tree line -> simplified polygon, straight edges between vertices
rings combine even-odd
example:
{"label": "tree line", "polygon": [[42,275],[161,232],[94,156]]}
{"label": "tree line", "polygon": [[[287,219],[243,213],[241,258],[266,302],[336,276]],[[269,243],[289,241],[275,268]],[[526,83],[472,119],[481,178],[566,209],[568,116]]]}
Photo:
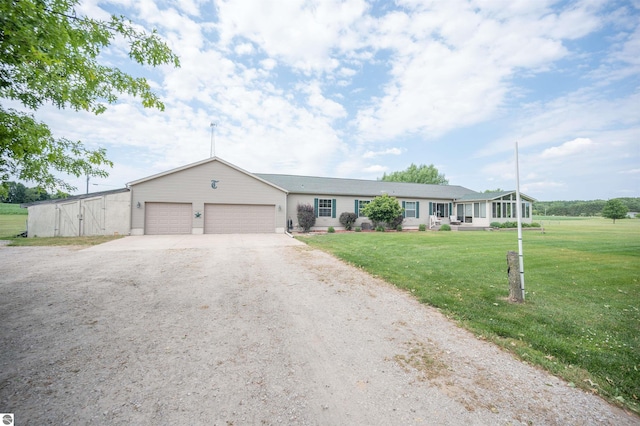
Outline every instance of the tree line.
{"label": "tree line", "polygon": [[[594,200],[588,201],[577,200],[573,201],[538,201],[533,204],[533,214],[537,215],[558,216],[601,216],[604,208],[607,202],[606,200]],[[640,212],[640,197],[627,197],[625,198],[617,198],[631,212]]]}
{"label": "tree line", "polygon": [[69,196],[69,194],[59,190],[54,193],[49,193],[44,189],[37,187],[27,187],[21,183],[10,181],[0,185],[0,202],[5,203],[20,204],[55,199],[65,198]]}

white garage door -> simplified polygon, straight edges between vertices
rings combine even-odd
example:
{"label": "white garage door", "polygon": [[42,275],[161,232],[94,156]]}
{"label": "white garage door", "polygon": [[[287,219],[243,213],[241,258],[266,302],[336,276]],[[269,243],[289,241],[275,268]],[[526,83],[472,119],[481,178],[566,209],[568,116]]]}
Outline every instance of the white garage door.
{"label": "white garage door", "polygon": [[252,233],[275,233],[275,205],[242,205],[220,204],[205,204],[205,227],[204,232],[208,234]]}
{"label": "white garage door", "polygon": [[150,235],[179,234],[192,234],[192,205],[188,203],[147,203],[145,205],[145,234]]}

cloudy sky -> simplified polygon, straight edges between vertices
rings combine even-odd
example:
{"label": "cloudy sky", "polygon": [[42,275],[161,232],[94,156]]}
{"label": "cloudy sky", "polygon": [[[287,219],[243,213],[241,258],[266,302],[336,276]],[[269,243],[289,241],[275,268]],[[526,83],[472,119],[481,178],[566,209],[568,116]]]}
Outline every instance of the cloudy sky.
{"label": "cloudy sky", "polygon": [[[122,14],[148,30],[155,27],[181,59],[181,67],[150,69],[132,66],[117,45],[105,53],[105,60],[138,76],[146,76],[167,107],[164,112],[143,109],[136,100],[124,97],[100,116],[45,108],[36,115],[49,123],[57,136],[83,140],[88,146],[104,146],[115,165],[108,179],[92,180],[91,191],[111,189],[149,175],[210,157],[212,138],[217,156],[250,172],[375,179],[386,173],[405,169],[411,164],[434,164],[452,183],[476,190],[515,189],[515,141],[519,142],[521,191],[540,200],[604,199],[640,195],[640,1],[593,0],[577,1],[525,0],[111,0],[84,0],[77,12],[104,19],[111,13]],[[86,184],[81,180],[71,180],[83,192]]]}

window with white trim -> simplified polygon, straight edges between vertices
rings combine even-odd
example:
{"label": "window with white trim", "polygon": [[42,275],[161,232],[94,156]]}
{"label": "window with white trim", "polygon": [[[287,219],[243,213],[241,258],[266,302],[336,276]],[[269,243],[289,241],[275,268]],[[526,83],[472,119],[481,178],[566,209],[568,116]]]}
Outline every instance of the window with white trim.
{"label": "window with white trim", "polygon": [[477,202],[479,203],[474,203],[474,217],[477,218],[486,218],[486,202]]}
{"label": "window with white trim", "polygon": [[403,204],[405,204],[404,209],[405,207],[405,217],[408,218],[415,218],[416,216],[416,202],[410,202],[408,201]]}
{"label": "window with white trim", "polygon": [[332,199],[318,199],[318,216],[321,217],[332,217]]}

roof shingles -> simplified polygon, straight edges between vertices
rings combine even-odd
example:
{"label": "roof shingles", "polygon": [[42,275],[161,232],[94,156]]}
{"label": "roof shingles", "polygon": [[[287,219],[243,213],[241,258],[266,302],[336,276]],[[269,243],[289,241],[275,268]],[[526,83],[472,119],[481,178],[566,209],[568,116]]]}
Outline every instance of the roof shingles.
{"label": "roof shingles", "polygon": [[454,199],[470,194],[477,194],[476,192],[462,186],[391,182],[353,179],[302,176],[273,174],[254,174],[258,177],[285,189],[290,193],[345,196],[368,196],[373,197],[385,194],[396,197],[407,198]]}

